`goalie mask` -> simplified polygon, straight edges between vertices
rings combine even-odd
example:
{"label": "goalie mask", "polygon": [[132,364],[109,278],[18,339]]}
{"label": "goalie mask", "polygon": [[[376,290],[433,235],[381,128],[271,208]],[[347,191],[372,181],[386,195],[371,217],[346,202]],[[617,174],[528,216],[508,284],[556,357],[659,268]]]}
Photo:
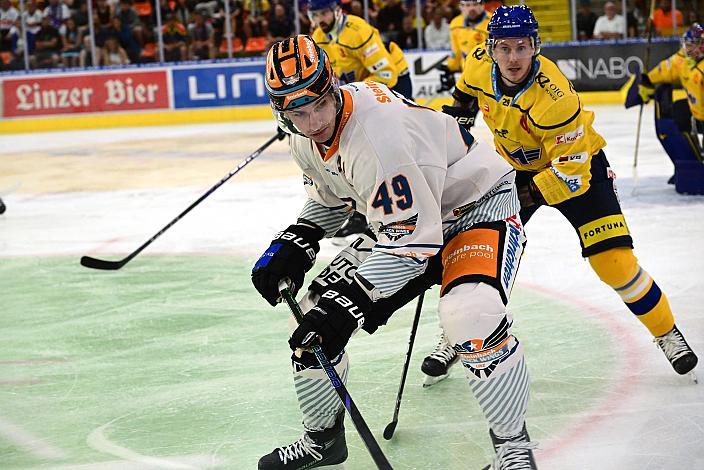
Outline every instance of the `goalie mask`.
{"label": "goalie mask", "polygon": [[704,58],[704,27],[698,23],[694,23],[683,35],[681,39],[681,43],[687,58],[696,62]]}
{"label": "goalie mask", "polygon": [[275,43],[268,52],[266,62],[266,87],[270,100],[273,112],[281,128],[288,132],[303,135],[286,116],[286,112],[311,104],[330,94],[334,97],[338,111],[342,104],[338,82],[334,74],[329,60],[326,54],[308,35],[298,35]]}

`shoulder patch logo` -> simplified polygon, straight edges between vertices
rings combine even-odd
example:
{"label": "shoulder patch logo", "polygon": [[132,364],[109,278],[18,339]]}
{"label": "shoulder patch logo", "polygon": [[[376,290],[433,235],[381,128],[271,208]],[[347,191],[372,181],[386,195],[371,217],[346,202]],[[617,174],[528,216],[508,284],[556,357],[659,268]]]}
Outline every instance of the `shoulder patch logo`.
{"label": "shoulder patch logo", "polygon": [[403,237],[411,234],[415,231],[417,220],[417,215],[416,215],[408,219],[402,221],[394,222],[385,225],[381,225],[379,229],[379,235],[383,235],[393,242]]}

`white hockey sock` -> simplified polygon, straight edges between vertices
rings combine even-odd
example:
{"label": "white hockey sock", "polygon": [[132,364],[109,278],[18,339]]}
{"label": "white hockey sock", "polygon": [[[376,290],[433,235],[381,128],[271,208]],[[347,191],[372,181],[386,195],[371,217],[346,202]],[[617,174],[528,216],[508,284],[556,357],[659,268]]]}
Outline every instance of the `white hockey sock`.
{"label": "white hockey sock", "polygon": [[[332,427],[342,404],[335,390],[331,384],[325,372],[320,366],[315,366],[296,371],[294,367],[294,385],[303,417],[303,424],[307,431],[318,431]],[[344,350],[339,356],[330,359],[343,383],[346,385],[348,369],[348,355]]]}
{"label": "white hockey sock", "polygon": [[523,355],[522,347],[513,354],[520,354],[520,359],[507,370],[499,375],[483,380],[478,380],[469,377],[470,387],[494,433],[500,437],[510,437],[519,434],[523,427],[529,394],[529,376]]}

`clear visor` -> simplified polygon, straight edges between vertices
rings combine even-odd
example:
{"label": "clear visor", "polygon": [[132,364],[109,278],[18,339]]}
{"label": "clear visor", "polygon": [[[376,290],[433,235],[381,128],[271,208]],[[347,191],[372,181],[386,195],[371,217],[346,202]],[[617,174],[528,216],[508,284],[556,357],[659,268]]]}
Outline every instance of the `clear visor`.
{"label": "clear visor", "polygon": [[532,38],[528,37],[522,38],[503,38],[491,39],[487,41],[490,55],[496,60],[521,59],[529,58],[537,54],[536,48],[534,46]]}
{"label": "clear visor", "polygon": [[[336,78],[331,87],[320,97],[316,100],[303,106],[298,107],[290,110],[278,110],[272,106],[273,113],[280,127],[287,133],[294,134],[305,135],[304,129],[300,129],[296,126],[295,122],[310,122],[319,121],[323,116],[332,114],[333,118],[342,107],[342,101],[341,94]],[[331,103],[335,107],[333,112],[330,107]]]}

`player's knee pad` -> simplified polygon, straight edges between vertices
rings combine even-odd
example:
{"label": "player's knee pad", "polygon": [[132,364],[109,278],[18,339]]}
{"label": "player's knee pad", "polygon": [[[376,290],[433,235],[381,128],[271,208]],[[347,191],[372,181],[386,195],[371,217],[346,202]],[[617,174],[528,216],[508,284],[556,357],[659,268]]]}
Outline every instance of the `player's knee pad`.
{"label": "player's knee pad", "polygon": [[638,273],[638,261],[634,254],[632,249],[628,247],[616,247],[593,255],[588,258],[592,268],[602,281],[613,288],[617,288],[622,286],[629,282]]}
{"label": "player's knee pad", "polygon": [[439,319],[446,336],[457,352],[468,377],[474,379],[487,379],[500,374],[512,366],[517,360],[521,353],[518,342],[511,332],[512,317],[505,307],[499,292],[493,287],[483,283],[464,283],[456,286],[449,292],[441,297],[439,305]]}

